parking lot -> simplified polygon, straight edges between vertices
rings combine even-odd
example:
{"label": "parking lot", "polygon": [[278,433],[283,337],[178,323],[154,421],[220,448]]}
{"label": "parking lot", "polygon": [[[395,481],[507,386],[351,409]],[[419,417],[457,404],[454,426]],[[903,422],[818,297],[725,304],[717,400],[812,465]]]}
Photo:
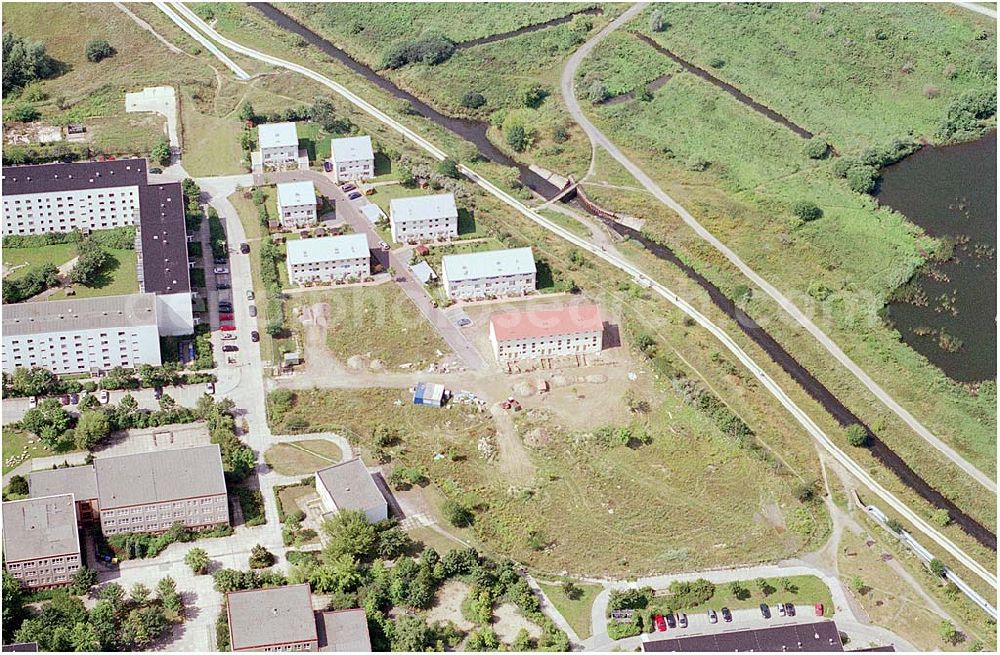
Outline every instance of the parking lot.
{"label": "parking lot", "polygon": [[654,640],[659,638],[713,634],[781,625],[803,624],[823,620],[823,616],[816,616],[813,605],[795,605],[795,616],[780,616],[775,604],[770,604],[771,618],[765,619],[758,608],[732,610],[732,622],[724,622],[720,608],[714,608],[718,614],[718,622],[714,624],[710,622],[707,612],[687,613],[688,628],[673,628],[644,635],[644,640]]}

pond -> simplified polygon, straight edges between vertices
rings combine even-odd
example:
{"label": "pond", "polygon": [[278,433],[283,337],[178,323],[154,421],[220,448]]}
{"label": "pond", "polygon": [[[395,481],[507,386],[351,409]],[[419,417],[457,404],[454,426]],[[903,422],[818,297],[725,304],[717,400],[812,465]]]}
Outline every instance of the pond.
{"label": "pond", "polygon": [[946,262],[932,262],[922,268],[886,310],[887,319],[900,333],[904,341],[955,380],[962,382],[975,382],[996,378],[997,330],[996,326],[997,296],[996,235],[997,225],[996,130],[977,141],[942,147],[928,147],[883,170],[877,196],[878,202],[902,213],[932,236],[954,241],[954,256]]}

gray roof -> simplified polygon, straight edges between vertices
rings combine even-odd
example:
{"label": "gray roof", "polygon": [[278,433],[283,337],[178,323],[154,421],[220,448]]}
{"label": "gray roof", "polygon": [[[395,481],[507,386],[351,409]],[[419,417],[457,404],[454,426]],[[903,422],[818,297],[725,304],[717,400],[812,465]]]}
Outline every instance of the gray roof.
{"label": "gray roof", "polygon": [[355,458],[342,463],[317,471],[316,476],[330,495],[339,510],[354,510],[363,511],[386,504],[386,500],[378,488],[363,461],[359,458]]}
{"label": "gray roof", "polygon": [[72,493],[77,502],[93,500],[98,498],[96,471],[92,465],[42,470],[30,474],[28,479],[30,496],[36,498],[60,494]]}
{"label": "gray roof", "polygon": [[226,594],[231,646],[233,650],[249,648],[259,649],[266,646],[317,640],[317,627],[311,601],[311,592],[308,583],[263,589],[232,592]]}
{"label": "gray roof", "polygon": [[120,296],[109,296],[51,301],[18,303],[3,306],[3,332],[5,336],[25,335],[49,332],[76,331],[83,329],[93,329],[150,326],[157,326],[155,295],[151,294],[132,294]]}
{"label": "gray roof", "polygon": [[43,558],[80,553],[80,548],[74,497],[70,494],[6,502],[2,505],[4,550],[6,562]]}
{"label": "gray roof", "polygon": [[374,158],[371,136],[362,136],[339,138],[335,138],[331,139],[331,157],[334,162],[342,162],[364,160],[370,160]]}
{"label": "gray roof", "polygon": [[447,255],[442,258],[442,269],[444,277],[453,282],[459,281],[515,275],[522,275],[536,272],[536,266],[531,247],[518,248],[475,252],[451,255]]}
{"label": "gray roof", "polygon": [[358,608],[345,610],[318,612],[316,618],[320,652],[372,652],[367,620],[365,610]]}
{"label": "gray roof", "polygon": [[101,510],[224,494],[226,490],[219,445],[214,444],[189,448],[172,449],[95,459],[94,464],[97,473],[99,500]]}
{"label": "gray roof", "polygon": [[444,218],[452,218],[458,215],[454,194],[449,192],[435,195],[397,198],[390,200],[390,211],[392,219],[395,223]]}
{"label": "gray roof", "polygon": [[364,233],[354,233],[344,235],[292,240],[286,243],[286,256],[289,263],[293,265],[366,258],[370,256],[367,237]]}
{"label": "gray roof", "polygon": [[297,128],[295,122],[276,123],[262,124],[258,126],[258,140],[261,148],[267,148],[294,145],[298,146]]}

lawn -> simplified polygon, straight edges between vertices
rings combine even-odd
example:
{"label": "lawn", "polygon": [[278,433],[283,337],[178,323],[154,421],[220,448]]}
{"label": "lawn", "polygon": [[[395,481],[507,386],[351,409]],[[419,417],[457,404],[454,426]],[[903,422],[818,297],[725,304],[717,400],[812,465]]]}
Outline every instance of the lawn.
{"label": "lawn", "polygon": [[465,548],[464,544],[452,538],[446,536],[431,527],[419,527],[408,531],[409,536],[416,542],[423,543],[426,547],[433,548],[439,555],[443,555],[450,551]]}
{"label": "lawn", "polygon": [[340,462],[343,456],[338,446],[333,442],[322,439],[312,439],[299,441],[278,443],[271,447],[265,454],[265,462],[278,473],[284,475],[301,475],[314,473],[318,470]]}
{"label": "lawn", "polygon": [[70,298],[85,298],[103,296],[132,294],[138,292],[137,271],[137,255],[135,250],[129,249],[106,249],[109,256],[109,262],[102,270],[95,284],[90,287],[75,283],[72,287],[75,293],[71,296],[67,295],[66,290],[61,289],[48,296],[47,300],[58,300]]}
{"label": "lawn", "polygon": [[3,265],[5,273],[15,267],[21,267],[12,271],[4,277],[13,280],[18,279],[27,273],[30,267],[41,264],[50,263],[58,267],[72,259],[76,256],[76,243],[64,243],[28,248],[3,248]]}
{"label": "lawn", "polygon": [[72,449],[55,451],[48,448],[34,435],[25,431],[15,429],[6,425],[3,430],[2,441],[3,463],[3,473],[6,474],[24,462],[36,457],[44,457],[72,452]]}
{"label": "lawn", "polygon": [[277,495],[279,507],[279,512],[282,517],[299,509],[295,501],[303,497],[317,494],[315,486],[302,484],[296,484],[282,488]]}
{"label": "lawn", "polygon": [[591,609],[595,599],[602,589],[600,585],[581,583],[573,581],[574,587],[578,590],[579,596],[570,599],[563,590],[561,581],[551,581],[537,580],[547,597],[551,601],[555,608],[567,621],[581,639],[588,639],[591,635]]}
{"label": "lawn", "polygon": [[242,162],[244,154],[240,147],[240,123],[232,117],[222,117],[204,113],[198,110],[196,101],[191,94],[183,94],[178,99],[180,103],[184,150],[182,156],[182,162],[187,172],[193,176],[227,175],[246,173],[247,169]]}
{"label": "lawn", "polygon": [[410,300],[393,283],[374,286],[359,286],[312,291],[290,296],[288,302],[288,312],[291,317],[293,307],[323,303],[329,304],[330,316],[327,328],[327,343],[333,355],[342,362],[355,355],[368,354],[382,361],[389,370],[407,362],[420,366],[438,360],[437,352],[448,352],[449,348]]}
{"label": "lawn", "polygon": [[561,213],[548,209],[543,209],[538,212],[546,218],[556,223],[562,227],[579,236],[588,237],[592,236],[589,228],[578,220]]}
{"label": "lawn", "polygon": [[95,144],[108,152],[125,154],[130,153],[142,156],[150,152],[155,145],[167,138],[166,129],[166,118],[159,114],[149,113],[129,113],[97,118],[87,121],[87,126]]}

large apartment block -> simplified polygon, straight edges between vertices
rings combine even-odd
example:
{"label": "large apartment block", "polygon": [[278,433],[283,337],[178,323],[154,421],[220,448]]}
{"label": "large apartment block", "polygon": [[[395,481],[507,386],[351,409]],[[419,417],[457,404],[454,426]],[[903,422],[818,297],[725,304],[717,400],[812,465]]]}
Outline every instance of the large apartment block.
{"label": "large apartment block", "polygon": [[63,494],[2,503],[3,525],[4,568],[30,590],[69,584],[74,573],[81,565],[81,551],[73,494]]}
{"label": "large apartment block", "polygon": [[68,300],[11,304],[3,306],[2,370],[9,373],[20,367],[43,367],[57,374],[89,373],[97,370],[106,370],[119,366],[131,368],[144,364],[161,365],[158,317],[159,302],[153,293]]}
{"label": "large apartment block", "polygon": [[219,445],[208,445],[191,448],[166,450],[95,459],[94,464],[97,480],[101,528],[105,535],[132,532],[163,532],[179,521],[189,528],[200,528],[229,523],[227,495]]}
{"label": "large apartment block", "polygon": [[263,164],[272,166],[295,161],[298,156],[298,141],[296,124],[292,122],[262,124],[258,126],[258,139],[262,162]]}
{"label": "large apartment block", "polygon": [[603,337],[603,321],[599,309],[595,304],[568,306],[560,309],[527,311],[493,314],[490,318],[490,339],[497,362],[528,359],[535,359],[601,352]]}
{"label": "large apartment block", "polygon": [[439,239],[448,239],[458,235],[458,213],[453,193],[446,193],[435,195],[392,199],[390,203],[390,220],[392,239],[398,243],[411,243]]}
{"label": "large apartment block", "polygon": [[293,240],[287,242],[286,263],[289,279],[293,284],[305,284],[311,282],[328,282],[350,279],[361,280],[370,275],[370,252],[365,234],[356,233],[347,235]]}
{"label": "large apartment block", "polygon": [[443,256],[442,261],[442,279],[447,296],[454,300],[525,295],[534,291],[536,287],[536,267],[531,247]]}
{"label": "large apartment block", "polygon": [[374,154],[370,136],[357,136],[359,137],[337,138],[331,140],[331,162],[336,182],[340,183],[351,180],[359,180],[371,178],[374,174]]}
{"label": "large apartment block", "polygon": [[286,228],[292,228],[303,227],[316,224],[318,220],[317,209],[317,199],[313,183],[308,181],[277,183],[277,207],[281,225]]}

